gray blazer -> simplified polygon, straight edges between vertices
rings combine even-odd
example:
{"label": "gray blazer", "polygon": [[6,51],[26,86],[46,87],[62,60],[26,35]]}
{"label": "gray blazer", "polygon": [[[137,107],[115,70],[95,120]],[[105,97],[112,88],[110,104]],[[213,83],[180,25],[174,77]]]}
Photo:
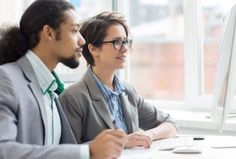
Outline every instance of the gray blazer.
{"label": "gray blazer", "polygon": [[[53,146],[44,146],[46,125],[45,120],[46,116],[42,93],[35,74],[29,61],[25,57],[21,57],[18,61],[0,66],[0,159],[71,159],[76,159],[81,158],[80,146],[76,145],[69,145],[61,146],[57,145]],[[70,143],[75,144],[76,142],[70,127],[61,107],[57,98],[56,101],[57,107],[61,118],[62,130],[62,134],[60,142],[62,144]]]}
{"label": "gray blazer", "polygon": [[[71,86],[62,93],[59,97],[59,99],[62,104],[65,113],[71,126],[77,141],[79,143],[87,142],[91,140],[103,130],[106,129],[113,128],[112,117],[108,107],[95,81],[92,76],[88,70],[85,74],[81,81]],[[175,124],[168,114],[166,114],[158,110],[153,106],[148,103],[136,93],[135,89],[122,80],[125,90],[120,96],[121,104],[124,116],[129,133],[136,131],[140,128],[145,130],[153,128],[164,122],[170,122]]]}

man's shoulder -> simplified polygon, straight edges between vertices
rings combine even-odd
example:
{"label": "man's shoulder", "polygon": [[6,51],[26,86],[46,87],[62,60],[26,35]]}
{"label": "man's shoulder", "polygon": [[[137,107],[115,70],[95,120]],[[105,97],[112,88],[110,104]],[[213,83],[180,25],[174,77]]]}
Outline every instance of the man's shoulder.
{"label": "man's shoulder", "polygon": [[15,68],[20,66],[15,62],[11,62],[9,63],[5,63],[7,64],[0,65],[0,69],[5,70]]}
{"label": "man's shoulder", "polygon": [[8,75],[9,77],[14,76],[16,77],[16,75],[19,71],[20,69],[19,65],[15,62],[10,62],[12,63],[8,63],[6,64],[0,65],[0,71],[2,75]]}

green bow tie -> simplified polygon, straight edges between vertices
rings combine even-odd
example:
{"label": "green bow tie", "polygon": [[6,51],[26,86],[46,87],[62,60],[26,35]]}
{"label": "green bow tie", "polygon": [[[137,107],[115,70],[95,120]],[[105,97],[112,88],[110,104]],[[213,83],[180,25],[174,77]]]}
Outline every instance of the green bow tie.
{"label": "green bow tie", "polygon": [[55,78],[56,82],[58,86],[57,90],[54,92],[57,93],[59,96],[64,90],[64,86],[63,82],[62,82],[54,71],[52,71],[52,73]]}

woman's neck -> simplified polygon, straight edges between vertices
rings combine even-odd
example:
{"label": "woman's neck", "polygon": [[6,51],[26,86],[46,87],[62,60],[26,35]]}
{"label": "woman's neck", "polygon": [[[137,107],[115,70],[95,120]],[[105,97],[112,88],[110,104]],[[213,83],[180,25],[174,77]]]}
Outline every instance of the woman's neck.
{"label": "woman's neck", "polygon": [[93,65],[92,70],[103,84],[104,84],[109,88],[113,90],[114,90],[113,84],[113,80],[115,75],[115,70],[100,68],[96,66],[94,66]]}

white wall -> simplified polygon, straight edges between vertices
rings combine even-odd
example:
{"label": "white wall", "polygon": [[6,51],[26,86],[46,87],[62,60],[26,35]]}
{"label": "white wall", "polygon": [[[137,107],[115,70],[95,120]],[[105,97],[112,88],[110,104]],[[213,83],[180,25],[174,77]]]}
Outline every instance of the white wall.
{"label": "white wall", "polygon": [[26,8],[27,8],[29,4],[30,4],[35,0],[1,0],[0,3],[0,25],[5,24],[19,24],[20,19],[25,9]]}

